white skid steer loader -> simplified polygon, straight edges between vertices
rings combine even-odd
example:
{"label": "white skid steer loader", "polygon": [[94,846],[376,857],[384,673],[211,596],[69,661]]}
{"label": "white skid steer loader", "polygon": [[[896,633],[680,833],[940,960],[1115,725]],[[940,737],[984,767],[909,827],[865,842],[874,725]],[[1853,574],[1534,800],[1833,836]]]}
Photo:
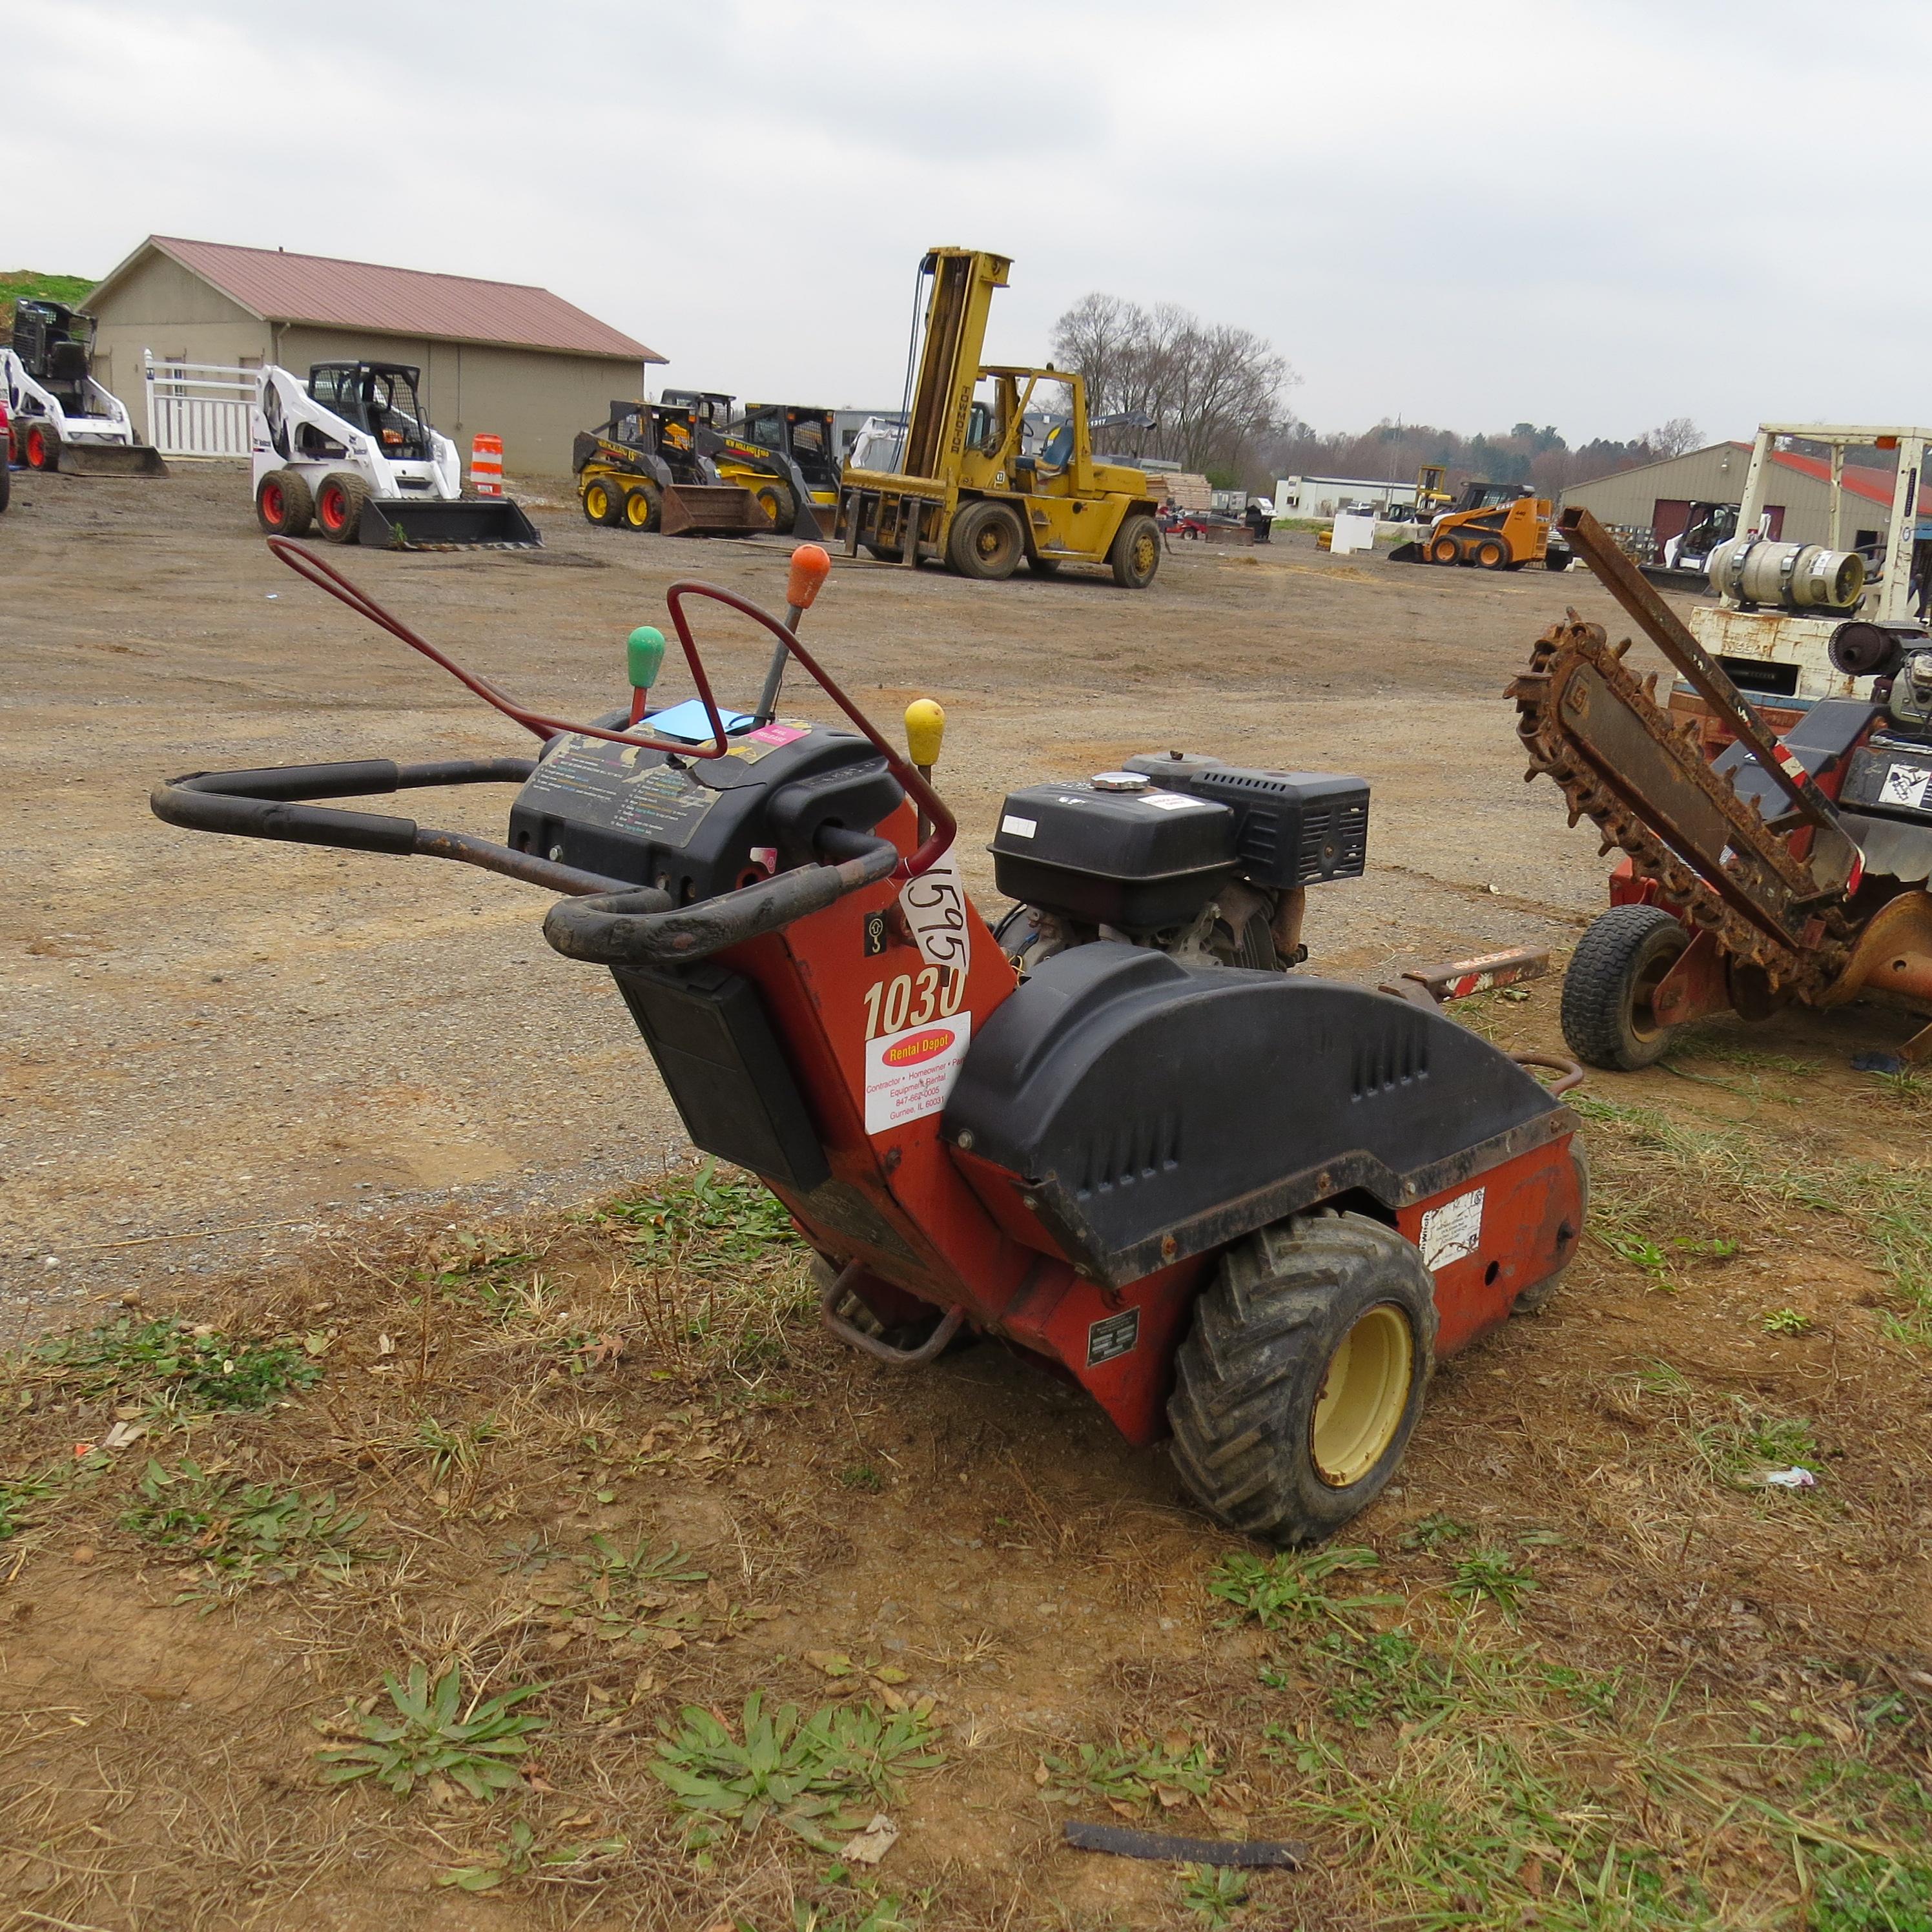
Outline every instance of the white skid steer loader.
{"label": "white skid steer loader", "polygon": [[0,382],[11,422],[14,447],[28,470],[80,475],[166,474],[160,453],[140,441],[124,405],[92,376],[94,318],[58,303],[28,298],[16,302],[10,344],[0,350]]}
{"label": "white skid steer loader", "polygon": [[520,508],[506,498],[462,496],[460,460],[454,443],[430,426],[418,401],[418,369],[398,364],[348,361],[314,364],[305,386],[290,370],[272,364],[260,371],[251,421],[252,478],[258,522],[271,535],[301,536],[313,526],[327,542],[409,550],[538,548],[542,540]]}

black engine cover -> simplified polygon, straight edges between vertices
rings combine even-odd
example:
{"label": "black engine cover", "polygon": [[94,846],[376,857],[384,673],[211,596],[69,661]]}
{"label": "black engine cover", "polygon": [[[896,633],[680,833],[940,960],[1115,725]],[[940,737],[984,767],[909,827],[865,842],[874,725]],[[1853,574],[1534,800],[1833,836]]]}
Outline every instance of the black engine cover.
{"label": "black engine cover", "polygon": [[1354,1187],[1366,1190],[1391,1210],[1428,1196],[1574,1126],[1574,1116],[1508,1056],[1450,1018],[1388,994],[1301,976],[1184,967],[1166,954],[1116,943],[1095,943],[1049,958],[977,1030],[942,1118],[944,1137],[1024,1181],[1042,1225],[1094,1279],[1117,1287]]}

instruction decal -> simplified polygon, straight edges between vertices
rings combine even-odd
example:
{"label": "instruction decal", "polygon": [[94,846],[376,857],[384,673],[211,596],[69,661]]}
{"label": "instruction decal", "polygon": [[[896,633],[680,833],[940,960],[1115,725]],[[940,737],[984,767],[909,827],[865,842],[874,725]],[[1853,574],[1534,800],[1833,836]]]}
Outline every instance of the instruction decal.
{"label": "instruction decal", "polygon": [[1425,1268],[1432,1274],[1476,1253],[1480,1244],[1485,1188],[1478,1187],[1437,1208],[1424,1211],[1421,1217],[1419,1245]]}
{"label": "instruction decal", "polygon": [[866,1045],[865,1128],[870,1136],[940,1112],[963,1061],[970,1033],[970,1013],[962,1013],[872,1039]]}
{"label": "instruction decal", "polygon": [[1882,783],[1879,801],[1881,804],[1922,808],[1927,805],[1928,788],[1932,788],[1932,769],[1900,763],[1891,764]]}
{"label": "instruction decal", "polygon": [[1089,1328],[1087,1364],[1090,1369],[1131,1352],[1137,1345],[1140,1311],[1136,1306],[1094,1322]]}

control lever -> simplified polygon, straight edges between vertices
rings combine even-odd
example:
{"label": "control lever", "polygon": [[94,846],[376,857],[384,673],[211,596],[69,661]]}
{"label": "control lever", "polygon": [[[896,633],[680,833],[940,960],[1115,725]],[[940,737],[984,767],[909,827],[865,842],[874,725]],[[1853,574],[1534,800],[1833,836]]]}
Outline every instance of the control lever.
{"label": "control lever", "polygon": [[648,706],[650,692],[661,673],[667,645],[662,632],[654,626],[641,626],[634,629],[627,640],[627,676],[633,692],[628,722],[633,726],[643,721]]}
{"label": "control lever", "polygon": [[[909,760],[922,778],[930,785],[934,769],[940,755],[946,717],[942,706],[934,700],[923,698],[914,700],[905,710],[904,722]],[[932,830],[928,818],[922,807],[919,813],[919,837],[922,842]]]}
{"label": "control lever", "polygon": [[[803,613],[811,607],[831,569],[830,557],[824,548],[818,544],[805,544],[793,551],[787,586],[788,610],[783,622],[787,630],[796,636]],[[760,727],[770,723],[776,716],[788,651],[782,642],[774,651],[754,712],[754,723]]]}

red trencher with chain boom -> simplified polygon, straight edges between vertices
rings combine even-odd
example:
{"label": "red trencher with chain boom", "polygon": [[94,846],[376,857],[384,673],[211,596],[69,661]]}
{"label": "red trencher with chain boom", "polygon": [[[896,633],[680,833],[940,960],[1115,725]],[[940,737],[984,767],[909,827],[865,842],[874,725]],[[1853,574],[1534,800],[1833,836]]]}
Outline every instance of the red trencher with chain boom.
{"label": "red trencher with chain boom", "polygon": [[[1524,1066],[1439,1011],[1425,993],[1406,998],[1297,971],[1306,890],[1363,871],[1369,788],[1343,776],[1258,771],[1165,752],[1078,782],[1032,784],[1006,797],[992,844],[996,880],[1018,904],[994,932],[961,889],[952,816],[929,782],[943,719],[929,702],[912,707],[910,759],[894,749],[800,642],[797,629],[830,566],[815,545],[795,552],[782,620],[721,589],[682,582],[668,599],[694,697],[656,701],[664,639],[648,627],[632,634],[629,704],[583,725],[538,715],[454,664],[310,551],[276,538],[282,560],[444,667],[542,741],[536,758],[326,764],[185,776],[156,789],[157,814],[194,829],[474,863],[559,894],[544,929],[557,952],[609,969],[695,1144],[758,1174],[784,1203],[824,1265],[824,1318],[845,1342],[898,1368],[916,1368],[974,1333],[1028,1353],[1085,1388],[1132,1444],[1167,1436],[1188,1488],[1228,1525],[1280,1544],[1327,1535],[1364,1508],[1388,1480],[1417,1422],[1433,1362],[1546,1295],[1579,1243],[1585,1204],[1572,1112]],[[479,782],[516,785],[505,843],[315,802]],[[691,628],[692,607],[708,602],[763,626],[776,646],[760,695],[742,713],[716,701]],[[794,663],[823,693],[810,718],[781,703],[783,674]]]}

